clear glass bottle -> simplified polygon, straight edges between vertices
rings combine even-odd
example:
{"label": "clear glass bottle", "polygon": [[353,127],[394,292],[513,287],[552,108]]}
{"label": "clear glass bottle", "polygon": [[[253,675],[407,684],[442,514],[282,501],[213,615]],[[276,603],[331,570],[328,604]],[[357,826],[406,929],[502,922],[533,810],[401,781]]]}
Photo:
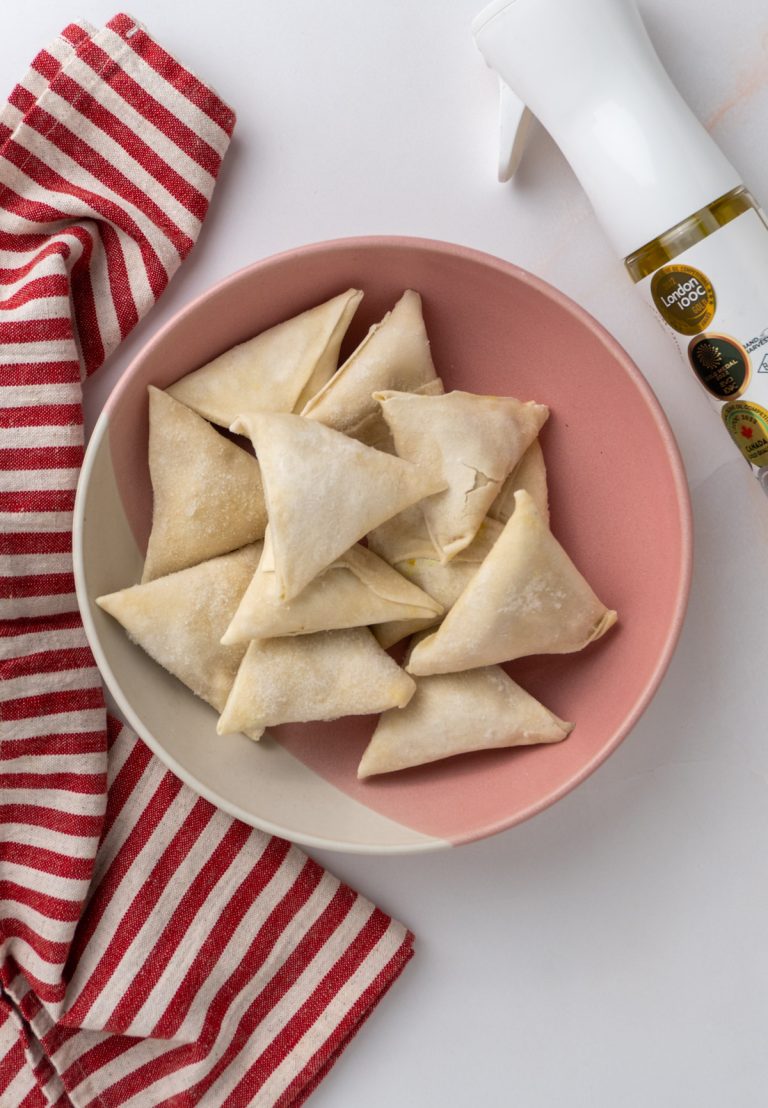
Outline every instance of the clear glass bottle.
{"label": "clear glass bottle", "polygon": [[744,186],[732,190],[624,259],[628,271],[675,340],[682,357],[695,374],[745,459],[753,466],[764,490],[768,491],[768,223],[751,194]]}
{"label": "clear glass bottle", "polygon": [[680,255],[740,215],[753,209],[765,221],[757,203],[745,187],[739,186],[656,238],[626,258],[625,265],[632,279],[637,283]]}

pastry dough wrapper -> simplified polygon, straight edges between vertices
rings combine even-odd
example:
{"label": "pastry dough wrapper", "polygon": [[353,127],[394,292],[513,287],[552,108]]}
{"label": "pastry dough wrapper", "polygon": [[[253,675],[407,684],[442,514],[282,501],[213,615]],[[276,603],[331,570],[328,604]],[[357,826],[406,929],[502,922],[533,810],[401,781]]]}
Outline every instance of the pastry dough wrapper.
{"label": "pastry dough wrapper", "polygon": [[503,524],[507,522],[514,510],[514,499],[516,491],[525,490],[530,494],[544,522],[549,523],[549,511],[546,467],[540,442],[537,438],[528,448],[517,465],[506,479],[498,495],[489,509],[488,515]]}
{"label": "pastry dough wrapper", "polygon": [[153,516],[142,580],[147,582],[250,544],[264,536],[267,519],[259,465],[254,457],[224,437],[200,416],[163,391],[149,386],[149,467],[153,493]]}
{"label": "pastry dough wrapper", "polygon": [[219,734],[250,729],[260,730],[283,723],[334,719],[349,715],[367,715],[406,705],[415,691],[415,683],[377,644],[370,631],[365,628],[353,628],[293,637],[277,638],[250,643],[218,725]]}
{"label": "pastry dough wrapper", "polygon": [[517,684],[498,665],[459,673],[417,678],[417,691],[404,710],[384,712],[357,769],[359,778],[395,771],[478,750],[557,742],[565,739],[574,726],[559,719]]}
{"label": "pastry dough wrapper", "polygon": [[529,494],[522,490],[516,493],[514,512],[482,565],[436,631],[415,644],[406,669],[416,675],[456,672],[535,654],[576,652],[600,637],[615,623],[618,616],[601,602],[541,518]]}
{"label": "pastry dough wrapper", "polygon": [[292,412],[303,407],[330,378],[337,366],[341,343],[363,294],[360,290],[352,289],[281,323],[226,351],[210,362],[182,378],[167,390],[174,397],[212,422],[228,428],[241,412],[255,410]]}
{"label": "pastry dough wrapper", "polygon": [[222,643],[246,642],[250,640],[313,633],[318,631],[368,625],[408,618],[428,622],[442,615],[442,606],[365,547],[356,545],[325,569],[291,601],[283,602],[279,599],[276,573],[264,568],[264,557],[223,638]]}
{"label": "pastry dough wrapper", "polygon": [[373,325],[362,342],[322,389],[308,403],[301,414],[373,446],[381,447],[389,442],[389,432],[373,393],[379,390],[392,389],[412,393],[441,393],[443,388],[432,361],[429,341],[424,324],[420,296],[412,290],[407,290],[391,311],[378,323]]}
{"label": "pastry dough wrapper", "polygon": [[412,504],[446,486],[442,477],[401,459],[368,447],[322,424],[296,415],[279,413],[245,413],[236,420],[231,430],[250,435],[259,458],[268,512],[272,562],[278,583],[278,596],[284,601],[296,597],[316,576],[374,528]]}
{"label": "pastry dough wrapper", "polygon": [[[258,543],[164,577],[97,598],[97,604],[124,627],[130,638],[170,673],[219,712],[224,708],[246,649],[244,645],[222,646],[220,640],[258,564],[263,544]],[[249,737],[259,738],[260,730]]]}
{"label": "pastry dough wrapper", "polygon": [[[429,537],[424,518],[418,506],[414,506],[380,527],[368,536],[369,546],[387,560],[403,576],[412,581],[449,611],[474,576],[503,529],[501,524],[489,517],[484,520],[472,542],[448,563],[442,563]],[[387,649],[408,636],[433,626],[441,619],[439,615],[430,619],[412,619],[380,624],[372,629],[382,648]]]}
{"label": "pastry dough wrapper", "polygon": [[374,394],[381,404],[384,418],[391,429],[398,456],[443,475],[447,488],[421,504],[430,536],[443,561],[448,561],[472,541],[504,481],[538,434],[549,413],[545,406],[508,397],[485,396],[456,391],[439,396],[421,396],[389,391]]}

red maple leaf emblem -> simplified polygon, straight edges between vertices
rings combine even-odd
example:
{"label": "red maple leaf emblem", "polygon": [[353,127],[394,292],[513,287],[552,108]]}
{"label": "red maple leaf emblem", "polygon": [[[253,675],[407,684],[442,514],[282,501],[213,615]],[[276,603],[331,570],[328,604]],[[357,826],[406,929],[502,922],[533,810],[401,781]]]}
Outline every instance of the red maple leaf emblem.
{"label": "red maple leaf emblem", "polygon": [[753,430],[750,426],[746,425],[742,425],[740,429],[740,433],[743,438],[750,440],[753,436]]}

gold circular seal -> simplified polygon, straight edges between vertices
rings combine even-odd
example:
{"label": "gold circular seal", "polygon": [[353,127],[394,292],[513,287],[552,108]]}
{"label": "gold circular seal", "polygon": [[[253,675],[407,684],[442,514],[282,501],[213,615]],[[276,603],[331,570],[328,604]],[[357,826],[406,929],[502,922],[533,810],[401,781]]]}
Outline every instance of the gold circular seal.
{"label": "gold circular seal", "polygon": [[703,272],[689,265],[672,263],[658,270],[651,280],[651,295],[658,310],[667,323],[678,333],[689,336],[703,332],[713,320],[716,309],[716,297],[712,283]]}
{"label": "gold circular seal", "polygon": [[722,418],[726,427],[745,458],[754,465],[760,467],[768,465],[768,411],[758,404],[748,401],[736,401],[725,404],[721,411]]}

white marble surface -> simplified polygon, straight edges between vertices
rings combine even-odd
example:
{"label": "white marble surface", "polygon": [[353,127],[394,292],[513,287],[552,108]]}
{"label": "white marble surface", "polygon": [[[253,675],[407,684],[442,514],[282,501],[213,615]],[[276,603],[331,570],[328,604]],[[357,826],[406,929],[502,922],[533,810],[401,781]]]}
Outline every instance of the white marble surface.
{"label": "white marble surface", "polygon": [[[416,957],[310,1102],[316,1106],[488,1108],[760,1108],[768,1102],[768,1057],[764,1048],[768,1003],[768,736],[764,672],[768,598],[761,569],[768,561],[768,516],[762,496],[743,475],[739,458],[700,480],[719,448],[708,434],[707,408],[605,242],[575,179],[547,135],[536,132],[516,183],[506,188],[495,183],[495,82],[473,47],[468,24],[482,0],[301,0],[137,1],[132,13],[237,107],[239,124],[200,244],[155,311],[89,386],[90,421],[135,352],[180,306],[226,273],[270,253],[312,240],[367,233],[413,234],[467,243],[524,265],[577,299],[617,336],[650,379],[671,418],[695,482],[696,572],[688,620],[671,669],[650,709],[620,750],[581,789],[527,824],[488,841],[435,856],[378,859],[326,854],[320,860],[416,930]],[[676,82],[760,198],[768,203],[768,13],[763,0],[700,0],[696,5],[640,0],[653,37]],[[9,88],[36,50],[71,17],[103,21],[115,11],[110,3],[37,0],[19,9],[0,37],[0,63]]]}

